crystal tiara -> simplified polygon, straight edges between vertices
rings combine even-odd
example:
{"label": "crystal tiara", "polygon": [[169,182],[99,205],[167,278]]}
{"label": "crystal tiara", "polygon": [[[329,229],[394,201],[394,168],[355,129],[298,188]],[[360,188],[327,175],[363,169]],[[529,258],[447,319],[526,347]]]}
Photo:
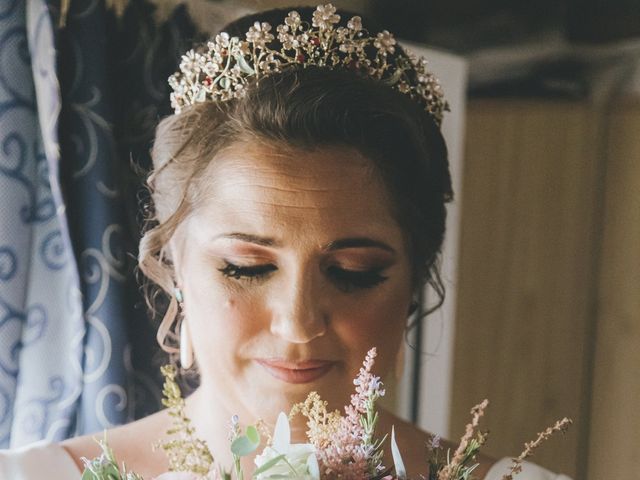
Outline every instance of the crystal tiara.
{"label": "crystal tiara", "polygon": [[269,48],[276,37],[271,33],[272,26],[265,22],[255,22],[243,39],[222,32],[199,50],[190,50],[182,57],[178,72],[169,77],[169,84],[173,91],[170,95],[171,105],[177,115],[187,106],[204,101],[223,101],[242,97],[248,84],[263,76],[292,67],[316,66],[331,69],[344,68],[374,79],[408,96],[419,103],[433,118],[437,124],[441,124],[444,111],[450,111],[437,78],[427,70],[427,60],[403,49],[407,53],[396,52],[396,41],[393,35],[385,30],[373,36],[364,28],[360,16],[352,16],[345,27],[336,25],[341,21],[333,4],[317,6],[310,24],[302,19],[299,12],[290,11],[282,23],[276,27],[278,49]]}

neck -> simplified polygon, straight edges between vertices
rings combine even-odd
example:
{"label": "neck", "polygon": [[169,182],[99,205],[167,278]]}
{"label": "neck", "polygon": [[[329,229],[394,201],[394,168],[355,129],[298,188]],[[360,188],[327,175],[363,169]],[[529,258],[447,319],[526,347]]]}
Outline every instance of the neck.
{"label": "neck", "polygon": [[[229,435],[232,415],[238,415],[243,434],[247,425],[255,425],[259,419],[263,422],[268,433],[273,434],[276,418],[254,419],[255,414],[250,413],[239,403],[228,404],[225,400],[225,395],[215,388],[208,388],[206,384],[203,384],[186,399],[186,415],[190,418],[197,438],[205,441],[216,463],[228,471],[232,471],[233,461],[231,453]],[[291,422],[291,443],[307,443],[306,430],[306,419],[298,414]],[[241,463],[246,476],[255,469],[254,458],[266,445],[267,439],[261,434],[261,444],[254,454],[242,458]]]}
{"label": "neck", "polygon": [[[202,385],[186,399],[186,414],[191,420],[197,438],[205,441],[217,465],[230,472],[233,463],[228,436],[230,431],[230,420],[233,414],[241,416],[241,412],[231,412],[224,403],[220,401],[220,395],[211,395],[206,386]],[[243,469],[248,468],[243,463]]]}

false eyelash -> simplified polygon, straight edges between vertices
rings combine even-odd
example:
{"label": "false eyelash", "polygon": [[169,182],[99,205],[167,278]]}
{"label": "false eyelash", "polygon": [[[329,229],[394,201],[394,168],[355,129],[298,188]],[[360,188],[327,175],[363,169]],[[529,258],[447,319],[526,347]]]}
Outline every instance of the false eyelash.
{"label": "false eyelash", "polygon": [[250,279],[266,275],[277,269],[275,266],[270,264],[247,267],[238,266],[227,261],[225,261],[226,265],[222,268],[218,269],[224,276],[235,279],[241,279],[245,278]]}
{"label": "false eyelash", "polygon": [[[349,292],[355,289],[365,289],[372,288],[386,281],[389,277],[381,275],[382,269],[376,269],[365,271],[351,271],[342,269],[335,267],[328,267],[327,272],[341,290]],[[239,266],[226,261],[226,265],[222,268],[218,269],[225,277],[232,278],[236,280],[244,280],[249,281],[261,278],[276,270],[276,266],[269,264],[246,267]]]}

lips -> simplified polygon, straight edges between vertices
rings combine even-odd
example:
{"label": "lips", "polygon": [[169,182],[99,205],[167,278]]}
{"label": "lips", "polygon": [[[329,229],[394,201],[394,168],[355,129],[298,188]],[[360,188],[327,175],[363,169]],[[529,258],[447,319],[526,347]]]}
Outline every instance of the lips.
{"label": "lips", "polygon": [[319,379],[330,371],[335,362],[320,360],[309,360],[294,362],[281,359],[259,359],[257,361],[269,374],[278,379],[288,383],[297,384],[309,383]]}

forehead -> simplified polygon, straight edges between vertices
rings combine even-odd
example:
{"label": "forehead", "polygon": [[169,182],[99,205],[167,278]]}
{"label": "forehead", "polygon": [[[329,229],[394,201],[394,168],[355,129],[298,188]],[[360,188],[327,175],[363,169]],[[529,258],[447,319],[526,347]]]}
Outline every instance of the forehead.
{"label": "forehead", "polygon": [[221,227],[245,228],[264,232],[278,228],[303,230],[316,233],[319,229],[326,233],[336,229],[338,234],[359,233],[364,229],[374,235],[376,230],[387,230],[391,227],[397,227],[390,198],[373,162],[352,148],[335,146],[310,150],[263,143],[248,144],[235,144],[221,152],[212,160],[210,167],[199,181],[201,193],[193,217]]}

